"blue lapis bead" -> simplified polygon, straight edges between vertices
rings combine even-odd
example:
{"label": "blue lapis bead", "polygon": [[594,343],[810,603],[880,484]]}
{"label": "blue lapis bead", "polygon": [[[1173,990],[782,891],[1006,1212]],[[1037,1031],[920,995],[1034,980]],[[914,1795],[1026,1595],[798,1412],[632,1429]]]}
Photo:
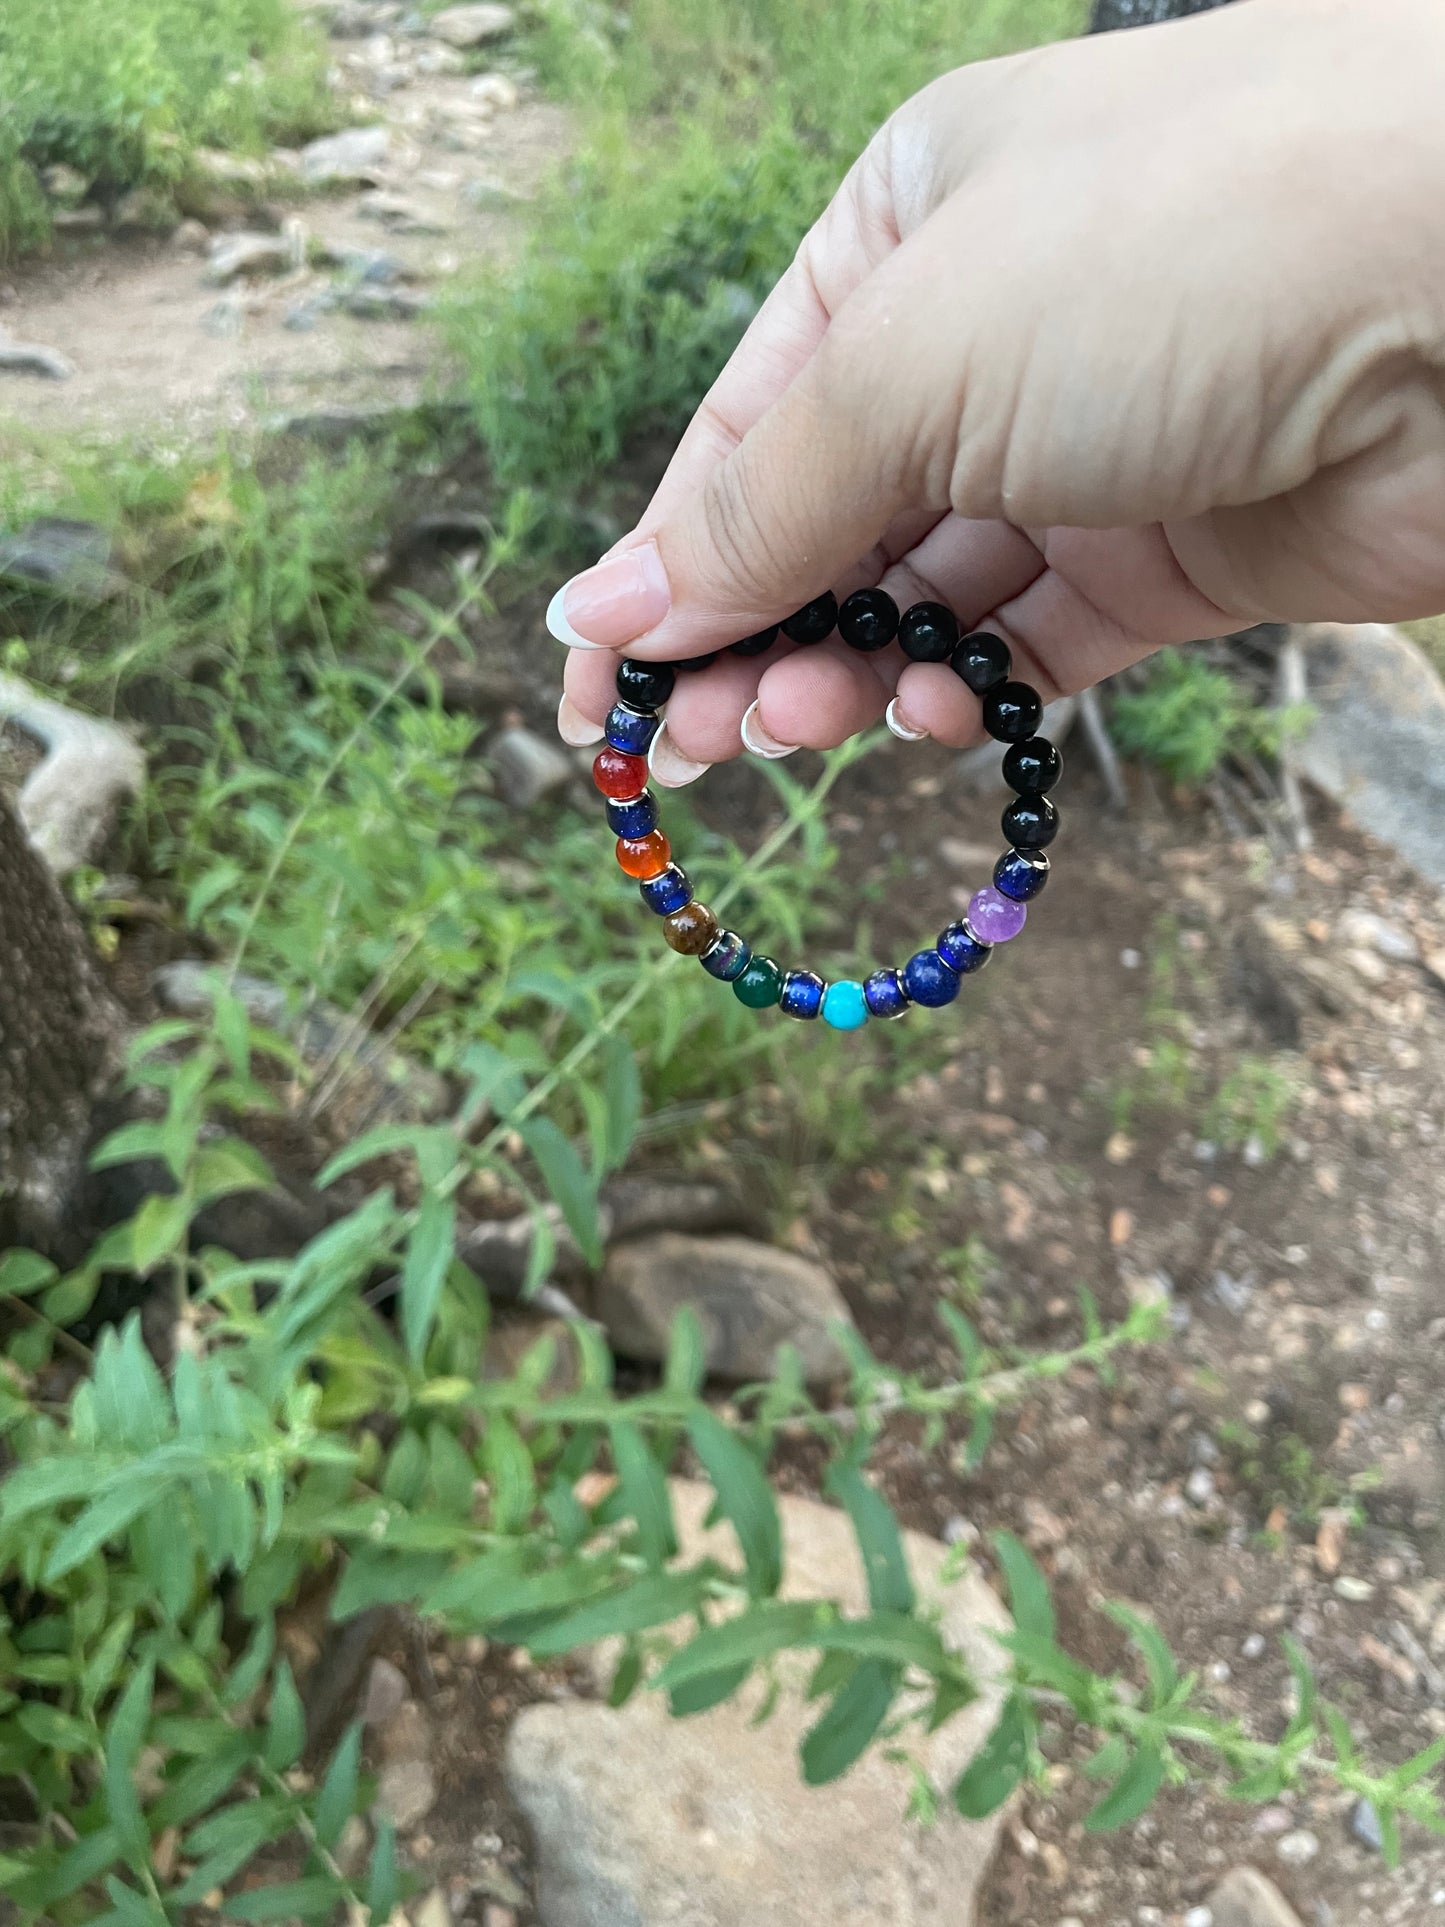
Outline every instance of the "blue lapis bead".
{"label": "blue lapis bead", "polygon": [[981,941],[963,919],[952,923],[940,934],[937,945],[938,952],[948,966],[961,975],[974,973],[986,966],[992,951],[992,946]]}
{"label": "blue lapis bead", "polygon": [[632,755],[645,755],[660,725],[658,716],[637,711],[622,703],[617,703],[609,710],[604,726],[606,741],[613,748]]}
{"label": "blue lapis bead", "polygon": [[785,1015],[800,1019],[816,1019],[822,1008],[826,987],[823,979],[815,973],[804,971],[785,972],[778,1005]]}
{"label": "blue lapis bead", "polygon": [[739,934],[723,929],[700,960],[703,967],[710,975],[724,982],[733,983],[743,974],[752,958],[751,948]]}
{"label": "blue lapis bead", "polygon": [[675,864],[670,864],[661,874],[639,884],[640,895],[647,906],[659,915],[667,916],[685,907],[693,898],[693,888],[683,871]]}
{"label": "blue lapis bead", "polygon": [[909,1007],[909,998],[904,989],[900,974],[896,969],[882,968],[870,974],[863,984],[864,999],[871,1017],[882,1019],[900,1018]]}
{"label": "blue lapis bead", "polygon": [[608,827],[616,837],[627,839],[636,839],[647,835],[657,827],[658,811],[656,802],[649,791],[643,791],[640,796],[624,801],[608,800],[605,812]]}
{"label": "blue lapis bead", "polygon": [[904,966],[902,972],[903,986],[910,1000],[925,1007],[936,1008],[949,1004],[958,997],[961,981],[959,973],[950,966],[935,948],[917,952]]}
{"label": "blue lapis bead", "polygon": [[1017,902],[1028,902],[1044,889],[1050,873],[1050,861],[1042,851],[1028,852],[1011,849],[1004,852],[997,861],[993,874],[994,887],[1002,894]]}

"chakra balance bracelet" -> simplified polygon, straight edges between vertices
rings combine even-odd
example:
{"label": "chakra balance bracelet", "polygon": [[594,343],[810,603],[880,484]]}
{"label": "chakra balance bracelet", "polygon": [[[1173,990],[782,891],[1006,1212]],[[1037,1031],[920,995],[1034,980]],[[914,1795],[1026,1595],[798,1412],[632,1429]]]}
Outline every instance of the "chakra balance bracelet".
{"label": "chakra balance bracelet", "polygon": [[830,982],[810,970],[786,970],[719,923],[713,912],[698,902],[658,823],[657,803],[647,788],[647,754],[679,670],[701,669],[723,652],[676,664],[623,659],[616,675],[617,700],[605,721],[606,744],[592,766],[623,872],[638,881],[643,902],[663,919],[665,940],[675,952],[697,956],[708,973],[731,986],[741,1002],[758,1010],[776,1005],[787,1015],[854,1031],[871,1018],[899,1018],[911,1004],[939,1008],[957,998],[963,978],[984,968],[994,946],[1020,934],[1029,903],[1046,885],[1050,866],[1044,850],[1058,832],[1059,815],[1048,795],[1063,771],[1057,747],[1035,733],[1043,713],[1042,699],[1028,684],[1010,679],[1011,655],[1003,640],[985,631],[961,636],[957,618],[942,604],[921,601],[902,614],[887,593],[873,587],[849,595],[840,608],[829,592],[778,625],[732,645],[734,653],[757,657],[772,647],[780,632],[798,645],[821,642],[836,629],[849,647],[873,653],[896,640],[909,660],[948,663],[981,702],[988,733],[1008,745],[1002,775],[1016,796],[1002,814],[1002,829],[1009,844],[994,868],[992,884],[974,893],[965,917],[947,925],[933,947],[919,950],[902,967],[877,969],[863,981]]}

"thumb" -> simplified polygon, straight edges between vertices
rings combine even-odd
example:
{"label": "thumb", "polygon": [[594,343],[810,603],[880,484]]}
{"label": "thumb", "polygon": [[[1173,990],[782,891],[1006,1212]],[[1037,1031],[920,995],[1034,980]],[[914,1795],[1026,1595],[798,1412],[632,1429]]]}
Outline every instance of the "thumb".
{"label": "thumb", "polygon": [[905,243],[835,314],[814,350],[782,393],[722,458],[711,463],[692,490],[675,493],[625,544],[560,590],[549,618],[561,639],[574,645],[621,647],[648,659],[684,659],[762,630],[852,575],[903,510],[946,510],[949,463],[937,443],[952,439],[951,412],[918,405],[908,371],[935,360],[928,347],[930,302],[917,300],[910,247]]}

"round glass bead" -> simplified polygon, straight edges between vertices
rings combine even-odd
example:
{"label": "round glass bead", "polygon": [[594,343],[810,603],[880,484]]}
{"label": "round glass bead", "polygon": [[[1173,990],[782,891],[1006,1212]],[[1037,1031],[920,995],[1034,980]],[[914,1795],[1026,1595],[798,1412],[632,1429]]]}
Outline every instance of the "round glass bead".
{"label": "round glass bead", "polygon": [[635,708],[645,710],[661,707],[671,696],[675,682],[674,666],[664,662],[653,662],[624,658],[618,666],[615,682],[616,693],[619,700]]}
{"label": "round glass bead", "polygon": [[700,956],[711,947],[718,934],[719,928],[716,917],[710,909],[694,900],[668,916],[663,925],[664,938],[671,949],[683,955]]}
{"label": "round glass bead", "polygon": [[1024,904],[1001,893],[990,884],[979,891],[970,900],[967,913],[968,924],[981,940],[990,945],[1010,941],[1023,930],[1027,917],[1027,910]]}
{"label": "round glass bead", "polygon": [[1046,796],[1020,798],[1002,812],[1001,825],[1005,838],[1019,851],[1041,850],[1053,841],[1060,827],[1059,812]]}
{"label": "round glass bead", "polygon": [[986,965],[991,954],[990,942],[982,940],[966,920],[959,920],[950,924],[940,935],[937,945],[938,952],[951,969],[961,975],[975,973]]}
{"label": "round glass bead", "polygon": [[1043,712],[1043,701],[1032,688],[1020,682],[1006,681],[989,690],[983,701],[983,718],[986,729],[995,739],[1010,743],[1022,742],[1035,734]]}
{"label": "round glass bead", "polygon": [[897,635],[900,617],[896,603],[884,590],[875,587],[857,591],[847,597],[838,612],[837,625],[840,636],[847,645],[862,652],[873,652],[886,647]]}
{"label": "round glass bead", "polygon": [[959,641],[960,625],[952,610],[939,602],[923,601],[911,606],[901,617],[898,638],[903,653],[913,661],[941,662],[948,660]]}
{"label": "round glass bead", "polygon": [[901,1017],[909,1006],[909,999],[904,990],[900,974],[896,969],[882,968],[870,974],[863,984],[864,999],[870,1015],[878,1019],[891,1019]]}
{"label": "round glass bead", "polygon": [[782,984],[782,971],[778,964],[768,957],[754,955],[733,984],[734,995],[746,1006],[759,1009],[770,1007],[778,1002]]}
{"label": "round glass bead", "polygon": [[661,830],[654,830],[640,837],[619,839],[616,846],[617,861],[626,875],[640,881],[650,880],[662,874],[671,864],[671,849],[669,840]]}
{"label": "round glass bead", "polygon": [[957,998],[961,983],[960,974],[949,965],[937,949],[927,949],[917,953],[904,965],[901,975],[904,990],[911,1001],[925,1007],[936,1008],[949,1004]]}
{"label": "round glass bead", "polygon": [[650,792],[644,791],[642,795],[627,801],[608,801],[605,810],[607,824],[617,837],[632,839],[643,837],[656,828],[658,819],[657,805]]}
{"label": "round glass bead", "polygon": [[724,929],[716,937],[711,946],[702,953],[700,959],[703,968],[712,976],[724,982],[733,983],[744,973],[752,959],[751,948],[739,934]]}
{"label": "round glass bead", "polygon": [[1002,853],[994,867],[993,884],[1002,894],[1020,902],[1026,902],[1038,895],[1046,885],[1050,871],[1049,859],[1041,852],[1028,852],[1012,849]]}
{"label": "round glass bead", "polygon": [[822,1016],[825,1023],[839,1031],[851,1031],[863,1027],[869,1015],[862,984],[847,980],[831,983],[827,986],[822,1003]]}
{"label": "round glass bead", "polygon": [[676,864],[670,864],[660,875],[640,883],[639,888],[644,903],[657,914],[665,917],[671,915],[692,901],[692,886],[681,869]]}
{"label": "round glass bead", "polygon": [[762,631],[731,644],[731,651],[745,657],[760,655],[772,646],[778,634],[778,625],[771,625]]}
{"label": "round glass bead", "polygon": [[704,669],[721,658],[725,650],[717,650],[674,662],[668,666],[676,672],[688,673]]}
{"label": "round glass bead", "polygon": [[822,1007],[826,987],[823,979],[815,973],[806,971],[789,971],[784,974],[779,999],[779,1006],[785,1015],[802,1020],[816,1019]]}
{"label": "round glass bead", "polygon": [[838,607],[835,595],[829,590],[786,618],[780,626],[784,634],[799,644],[811,644],[823,641],[836,627]]}
{"label": "round glass bead", "polygon": [[977,632],[963,637],[950,657],[951,666],[973,693],[980,696],[1007,680],[1011,669],[1011,655],[1007,645],[999,637],[988,632]]}
{"label": "round glass bead", "polygon": [[622,703],[615,703],[608,713],[604,726],[607,743],[616,750],[635,755],[645,754],[659,727],[659,720],[656,714],[637,711]]}
{"label": "round glass bead", "polygon": [[644,758],[608,747],[600,751],[593,764],[593,777],[596,788],[609,798],[621,801],[638,799],[645,793],[648,768]]}
{"label": "round glass bead", "polygon": [[1011,744],[1003,759],[1002,774],[1007,785],[1021,795],[1038,795],[1046,793],[1056,785],[1062,773],[1063,759],[1057,748],[1045,738],[1032,736],[1023,741]]}

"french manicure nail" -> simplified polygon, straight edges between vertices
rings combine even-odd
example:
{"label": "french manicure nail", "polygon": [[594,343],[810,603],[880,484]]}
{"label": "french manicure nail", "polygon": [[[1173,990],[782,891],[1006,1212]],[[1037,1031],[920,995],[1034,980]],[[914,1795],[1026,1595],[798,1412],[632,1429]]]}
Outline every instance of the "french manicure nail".
{"label": "french manicure nail", "polygon": [[684,787],[701,777],[712,766],[708,763],[695,761],[682,753],[675,744],[665,722],[653,739],[648,755],[649,772],[660,787],[671,789]]}
{"label": "french manicure nail", "polygon": [[602,741],[605,733],[602,725],[594,723],[580,712],[568,696],[564,694],[560,701],[557,714],[557,730],[560,737],[568,745],[580,748],[588,747]]}
{"label": "french manicure nail", "polygon": [[902,716],[900,710],[900,699],[896,697],[888,704],[885,714],[886,727],[901,741],[915,743],[927,739],[930,734],[927,730],[919,729],[908,723]]}
{"label": "french manicure nail", "polygon": [[556,639],[573,648],[618,648],[631,642],[657,626],[670,610],[670,590],[657,547],[651,542],[615,552],[564,584],[553,597],[546,615],[547,628]]}
{"label": "french manicure nail", "polygon": [[740,733],[745,747],[754,754],[766,760],[779,760],[794,753],[798,746],[784,743],[772,736],[761,722],[759,701],[755,700],[745,713],[740,728]]}

